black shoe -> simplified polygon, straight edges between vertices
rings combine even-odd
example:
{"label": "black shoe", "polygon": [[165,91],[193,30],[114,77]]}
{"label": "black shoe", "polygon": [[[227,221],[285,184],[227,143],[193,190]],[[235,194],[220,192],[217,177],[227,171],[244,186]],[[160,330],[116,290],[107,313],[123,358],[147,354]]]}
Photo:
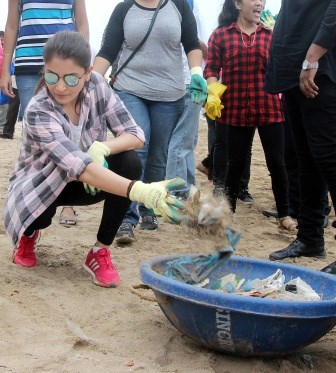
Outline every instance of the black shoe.
{"label": "black shoe", "polygon": [[0,138],[5,139],[11,139],[12,140],[13,139],[13,135],[0,134]]}
{"label": "black shoe", "polygon": [[303,256],[309,257],[313,257],[321,259],[326,257],[326,253],[324,245],[315,247],[309,247],[297,239],[296,239],[286,248],[273,252],[269,256],[269,260],[281,260],[287,258],[293,258]]}
{"label": "black shoe", "polygon": [[262,214],[267,217],[273,217],[278,219],[279,216],[277,211],[267,210],[262,210]]}
{"label": "black shoe", "polygon": [[141,230],[156,230],[158,227],[158,223],[157,218],[158,217],[149,215],[150,216],[143,216],[141,220],[140,227]]}
{"label": "black shoe", "polygon": [[247,189],[242,189],[238,195],[238,199],[242,201],[245,205],[246,204],[250,205],[254,203],[254,199],[253,198]]}
{"label": "black shoe", "polygon": [[119,228],[115,237],[115,242],[119,244],[126,244],[131,243],[136,240],[135,239],[135,238],[133,230],[134,230],[134,226],[130,223],[124,222],[126,223],[122,223]]}
{"label": "black shoe", "polygon": [[331,274],[336,275],[336,261],[323,268],[320,270],[323,272]]}

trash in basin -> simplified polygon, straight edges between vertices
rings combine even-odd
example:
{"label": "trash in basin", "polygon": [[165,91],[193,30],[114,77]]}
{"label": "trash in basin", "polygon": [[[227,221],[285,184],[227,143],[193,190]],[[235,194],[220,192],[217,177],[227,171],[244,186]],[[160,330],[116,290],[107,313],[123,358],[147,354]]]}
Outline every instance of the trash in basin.
{"label": "trash in basin", "polygon": [[[171,323],[180,331],[194,340],[209,348],[228,353],[246,356],[284,355],[293,352],[318,340],[334,327],[336,323],[336,276],[329,275],[322,272],[288,264],[235,256],[214,270],[209,277],[209,289],[183,283],[164,276],[168,263],[185,255],[178,256],[155,257],[142,263],[140,272],[142,282],[152,289],[163,312]],[[265,278],[280,269],[288,281],[299,277],[313,288],[322,299],[314,302],[306,301],[292,301],[263,298],[248,297],[211,290],[210,287],[212,282],[230,273],[234,273],[241,277],[250,279]],[[196,257],[191,254],[185,257]]]}

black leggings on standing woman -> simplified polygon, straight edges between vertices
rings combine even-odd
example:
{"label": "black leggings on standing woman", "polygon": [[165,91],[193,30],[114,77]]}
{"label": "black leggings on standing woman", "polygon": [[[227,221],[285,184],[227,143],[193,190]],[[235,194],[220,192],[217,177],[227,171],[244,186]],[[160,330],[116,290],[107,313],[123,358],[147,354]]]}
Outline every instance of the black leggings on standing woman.
{"label": "black leggings on standing woman", "polygon": [[[264,152],[267,166],[271,177],[273,193],[278,213],[280,218],[288,216],[288,181],[284,158],[284,123],[273,123],[271,124],[257,127]],[[239,188],[240,181],[249,151],[251,147],[256,127],[246,127],[227,125],[228,145],[228,164],[226,180],[226,189],[233,213],[236,209],[236,204]]]}
{"label": "black leggings on standing woman", "polygon": [[[56,214],[56,210],[58,206],[70,205],[75,206],[85,206],[95,204],[99,202],[104,201],[102,216],[97,235],[97,240],[109,246],[112,242],[127,210],[131,202],[128,198],[122,197],[101,191],[94,196],[86,192],[81,181],[74,181],[67,184],[61,193],[53,203],[31,224],[25,232],[25,235],[31,235],[36,230],[43,229],[51,225],[53,216]],[[111,155],[106,158],[108,164],[108,168],[112,171],[131,180],[139,180],[142,169],[140,159],[136,151],[127,151],[115,155]]]}

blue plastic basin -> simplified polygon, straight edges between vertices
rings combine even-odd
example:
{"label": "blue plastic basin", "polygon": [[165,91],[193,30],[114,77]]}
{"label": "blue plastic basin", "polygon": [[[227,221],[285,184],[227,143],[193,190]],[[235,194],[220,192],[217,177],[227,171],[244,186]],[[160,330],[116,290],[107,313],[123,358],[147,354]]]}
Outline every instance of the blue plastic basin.
{"label": "blue plastic basin", "polygon": [[229,273],[234,273],[246,279],[266,278],[280,268],[285,276],[285,281],[298,277],[305,281],[322,297],[321,301],[310,302],[300,301],[299,302],[250,297],[228,294],[204,288],[200,288],[170,279],[164,276],[168,262],[185,255],[156,257],[142,263],[140,273],[142,282],[152,289],[163,312],[171,323],[180,331],[194,340],[209,348],[228,353],[247,356],[268,355],[284,355],[317,341],[336,325],[336,276],[329,275],[318,271],[283,263],[234,256],[228,261],[211,274],[210,283],[215,280]]}

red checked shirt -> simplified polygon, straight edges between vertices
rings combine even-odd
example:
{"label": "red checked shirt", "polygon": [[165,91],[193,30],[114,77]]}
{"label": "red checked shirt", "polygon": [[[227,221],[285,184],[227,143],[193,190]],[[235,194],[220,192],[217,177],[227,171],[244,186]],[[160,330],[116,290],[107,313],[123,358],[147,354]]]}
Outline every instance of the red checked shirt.
{"label": "red checked shirt", "polygon": [[227,85],[227,89],[222,97],[222,102],[224,106],[221,117],[216,121],[236,126],[259,126],[274,123],[282,122],[284,119],[280,99],[277,94],[270,94],[265,91],[264,86],[264,81],[266,65],[269,54],[270,45],[272,36],[272,31],[259,23],[255,33],[249,36],[241,31],[238,24],[234,23],[227,27],[217,28],[210,37],[208,44],[208,54],[207,63],[204,72],[205,79],[212,77],[220,78],[220,73],[223,84]]}

